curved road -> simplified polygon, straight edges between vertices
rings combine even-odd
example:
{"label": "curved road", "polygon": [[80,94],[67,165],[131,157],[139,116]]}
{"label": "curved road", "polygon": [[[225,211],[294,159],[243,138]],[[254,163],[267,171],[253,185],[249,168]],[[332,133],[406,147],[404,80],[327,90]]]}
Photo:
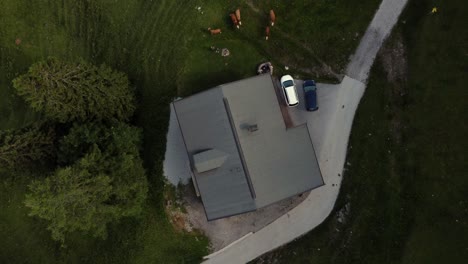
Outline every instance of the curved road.
{"label": "curved road", "polygon": [[[245,263],[294,239],[308,232],[323,222],[331,212],[338,195],[350,131],[355,112],[365,89],[365,85],[370,69],[383,42],[390,33],[408,0],[383,0],[360,43],[347,68],[346,75],[339,86],[327,85],[326,93],[318,95],[321,102],[321,115],[313,118],[318,122],[323,121],[324,125],[311,132],[322,172],[325,181],[325,185],[311,192],[307,199],[289,212],[255,233],[250,233],[220,250],[205,257],[204,263]],[[319,92],[323,89],[319,85]]]}

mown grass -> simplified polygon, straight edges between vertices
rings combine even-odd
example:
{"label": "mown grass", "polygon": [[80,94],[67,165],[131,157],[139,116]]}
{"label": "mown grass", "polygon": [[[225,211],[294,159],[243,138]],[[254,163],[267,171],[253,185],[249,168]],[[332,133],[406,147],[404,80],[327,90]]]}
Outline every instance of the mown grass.
{"label": "mown grass", "polygon": [[[287,72],[297,75],[336,80],[335,76],[323,70],[322,62],[331,65],[336,72],[340,72],[358,39],[347,36],[361,35],[378,4],[378,0],[355,1],[355,5],[349,5],[345,0],[315,1],[310,5],[296,0],[289,5],[282,1],[205,1],[199,0],[177,1],[164,0],[154,1],[130,1],[40,0],[36,1],[16,0],[4,0],[0,9],[0,129],[17,129],[42,117],[31,111],[21,98],[15,95],[11,82],[17,76],[25,72],[32,63],[53,56],[70,61],[84,59],[95,64],[104,63],[127,74],[137,90],[139,108],[133,122],[144,130],[144,145],[142,152],[150,184],[150,196],[146,205],[147,209],[140,219],[127,219],[109,227],[109,237],[105,240],[96,240],[85,235],[73,234],[67,241],[67,248],[62,248],[51,240],[45,224],[37,219],[28,217],[23,202],[29,180],[45,175],[1,171],[0,200],[0,263],[193,263],[207,253],[208,240],[200,235],[175,232],[164,213],[162,191],[162,165],[169,114],[168,103],[175,97],[188,95],[223,83],[254,75],[258,63],[269,60],[275,64],[275,73],[280,74]],[[268,42],[263,39],[270,8],[275,9],[278,19]],[[242,9],[243,25],[240,30],[233,30],[227,15],[238,7]],[[210,45],[231,50],[231,57],[222,57],[209,50]],[[223,28],[223,34],[210,37],[207,27]],[[363,12],[358,20],[352,12]],[[290,67],[289,71],[283,70],[286,65]],[[203,14],[196,10],[199,5]],[[325,25],[331,30],[324,30]]]}
{"label": "mown grass", "polygon": [[348,58],[354,51],[367,26],[381,1],[377,0],[353,1],[340,0],[296,1],[277,1],[255,1],[256,5],[262,16],[261,20],[267,20],[269,10],[274,9],[277,19],[271,33],[274,43],[264,49],[291,62],[300,68],[304,67],[310,68],[311,62],[315,60],[322,61],[331,66],[334,71],[342,74],[348,62]]}
{"label": "mown grass", "polygon": [[0,233],[2,238],[0,246],[0,260],[4,263],[40,263],[53,262],[55,253],[57,248],[51,240],[50,235],[45,228],[45,226],[37,223],[31,218],[27,216],[28,210],[23,204],[27,184],[30,182],[30,175],[20,175],[13,177],[8,172],[0,172],[2,179],[0,197]]}
{"label": "mown grass", "polygon": [[[413,183],[411,191],[411,199],[414,212],[414,224],[410,230],[403,257],[403,263],[439,263],[443,262],[456,263],[468,259],[468,220],[467,199],[468,181],[466,177],[466,157],[468,146],[468,124],[464,121],[467,111],[468,56],[468,34],[466,30],[468,6],[466,0],[442,1],[412,1],[406,15],[406,25],[402,27],[403,33],[407,40],[409,53],[409,87],[410,97],[414,100],[406,113],[410,128],[408,146],[408,151],[411,155],[410,169],[412,173],[408,181]],[[434,5],[439,8],[438,14],[430,15],[425,10],[430,10]]]}
{"label": "mown grass", "polygon": [[[273,61],[276,75],[289,74],[303,78],[312,76],[316,79],[338,82],[338,75],[343,72],[349,57],[353,52],[380,2],[379,0],[354,1],[333,0],[303,1],[262,1],[237,0],[227,2],[219,1],[205,2],[200,0],[195,7],[201,7],[200,12],[195,12],[200,22],[192,28],[196,32],[191,43],[189,59],[186,64],[184,72],[191,73],[181,77],[180,86],[181,94],[187,94],[204,88],[196,88],[197,84],[215,85],[253,75],[258,64],[265,61]],[[234,12],[238,7],[241,11],[242,24],[238,30],[234,28],[227,14]],[[269,9],[275,10],[277,20],[275,26],[271,27],[270,40],[265,41],[265,29],[269,24]],[[232,56],[225,58],[216,55],[210,50],[210,46],[230,49]],[[222,29],[222,35],[210,36],[207,31],[209,27]],[[203,70],[205,74],[196,74]],[[285,70],[285,66],[289,66],[289,70]],[[328,70],[326,66],[330,66],[332,70]]]}
{"label": "mown grass", "polygon": [[[191,10],[184,7],[191,2],[161,1],[154,3],[147,1],[128,1],[116,3],[105,1],[42,1],[31,3],[27,1],[6,1],[0,11],[0,46],[1,84],[0,111],[1,129],[20,127],[38,118],[13,92],[11,81],[14,77],[26,71],[31,63],[49,56],[54,56],[72,61],[83,58],[96,64],[106,63],[112,67],[126,72],[138,90],[140,107],[134,122],[144,128],[145,147],[143,153],[152,189],[142,219],[128,219],[110,227],[109,237],[104,241],[77,234],[68,239],[66,248],[61,248],[50,239],[50,235],[45,229],[45,224],[36,219],[28,217],[23,202],[27,184],[35,176],[18,173],[12,175],[2,172],[3,183],[1,187],[2,201],[0,237],[7,238],[0,241],[0,262],[11,263],[39,262],[44,263],[87,263],[197,263],[207,252],[208,241],[201,236],[176,232],[166,219],[160,194],[162,171],[158,169],[164,154],[166,129],[168,120],[167,103],[176,93],[174,81],[185,58],[189,34],[184,36],[189,30],[190,24],[186,21],[174,18],[187,16]],[[14,44],[17,38],[21,39],[21,45]]]}
{"label": "mown grass", "polygon": [[[465,120],[467,94],[466,90],[468,62],[466,55],[468,47],[468,37],[466,31],[468,4],[464,1],[445,2],[426,0],[422,1],[410,1],[387,45],[392,49],[398,41],[403,41],[406,47],[408,70],[400,81],[389,80],[380,57],[373,67],[367,89],[354,121],[347,160],[351,164],[347,167],[340,196],[333,214],[315,230],[277,251],[262,258],[267,261],[275,259],[281,263],[464,263],[468,257],[468,227],[466,163],[467,140],[465,136],[468,132]],[[351,209],[345,224],[337,222],[338,213],[348,203]],[[440,10],[435,14],[429,14],[434,5]]]}

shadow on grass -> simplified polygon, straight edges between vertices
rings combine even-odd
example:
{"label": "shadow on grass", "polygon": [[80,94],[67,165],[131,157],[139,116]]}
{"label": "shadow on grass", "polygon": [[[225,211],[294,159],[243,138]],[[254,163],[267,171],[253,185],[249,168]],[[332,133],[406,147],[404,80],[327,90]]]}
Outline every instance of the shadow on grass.
{"label": "shadow on grass", "polygon": [[223,84],[239,80],[243,77],[240,73],[233,70],[226,70],[221,72],[215,73],[206,73],[197,75],[194,79],[191,79],[191,87],[186,89],[183,94],[179,95],[182,97],[188,96]]}

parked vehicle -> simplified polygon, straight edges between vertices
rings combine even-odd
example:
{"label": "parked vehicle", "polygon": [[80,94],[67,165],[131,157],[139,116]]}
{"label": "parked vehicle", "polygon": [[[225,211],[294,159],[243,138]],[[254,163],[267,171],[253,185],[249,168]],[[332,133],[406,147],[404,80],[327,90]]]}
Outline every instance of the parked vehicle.
{"label": "parked vehicle", "polygon": [[294,79],[289,75],[283,75],[280,80],[282,89],[285,99],[286,103],[289,107],[293,107],[298,105],[299,103],[299,99],[295,85]]}
{"label": "parked vehicle", "polygon": [[304,80],[303,85],[305,101],[306,110],[309,111],[314,111],[318,110],[317,97],[317,89],[316,84],[314,80]]}

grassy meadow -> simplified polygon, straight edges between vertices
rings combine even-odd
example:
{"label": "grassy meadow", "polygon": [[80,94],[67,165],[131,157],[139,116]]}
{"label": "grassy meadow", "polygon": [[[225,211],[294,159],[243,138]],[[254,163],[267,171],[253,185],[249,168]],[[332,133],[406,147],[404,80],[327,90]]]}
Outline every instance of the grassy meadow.
{"label": "grassy meadow", "polygon": [[[342,189],[335,210],[327,220],[315,230],[284,247],[259,259],[256,263],[268,263],[274,260],[279,263],[464,263],[468,257],[468,221],[466,163],[468,126],[465,121],[468,73],[468,35],[466,30],[468,6],[466,1],[458,0],[450,1],[410,0],[396,28],[380,53],[372,70],[367,89],[358,109],[352,129]],[[433,6],[438,7],[438,13],[430,15]]]}
{"label": "grassy meadow", "polygon": [[[132,84],[137,88],[139,107],[132,123],[144,129],[144,146],[142,152],[150,183],[150,192],[145,211],[140,219],[130,219],[116,223],[109,228],[109,237],[104,241],[75,233],[64,248],[51,240],[43,222],[29,216],[23,203],[28,184],[33,178],[44,177],[40,172],[0,171],[0,263],[197,263],[208,251],[209,240],[196,233],[182,233],[174,230],[164,213],[162,191],[162,165],[169,114],[168,103],[175,97],[188,95],[227,82],[254,75],[258,64],[267,60],[272,61],[278,74],[288,72],[296,76],[336,81],[369,22],[380,1],[376,0],[356,1],[337,0],[299,1],[272,1],[156,0],[121,0],[117,1],[105,0],[39,0],[35,1],[17,0],[2,0],[0,11],[0,129],[13,129],[22,127],[40,119],[41,115],[32,111],[14,92],[11,81],[17,76],[25,72],[31,64],[51,56],[70,61],[83,59],[95,64],[104,64],[128,74]],[[270,41],[265,41],[264,34],[269,9],[275,9],[278,23],[271,30]],[[227,15],[239,7],[242,12],[242,28],[234,30]],[[231,53],[229,57],[222,57],[210,50],[211,46],[230,49]],[[207,27],[222,29],[222,34],[214,36],[208,34]],[[289,66],[289,71],[284,70],[284,66]]]}

